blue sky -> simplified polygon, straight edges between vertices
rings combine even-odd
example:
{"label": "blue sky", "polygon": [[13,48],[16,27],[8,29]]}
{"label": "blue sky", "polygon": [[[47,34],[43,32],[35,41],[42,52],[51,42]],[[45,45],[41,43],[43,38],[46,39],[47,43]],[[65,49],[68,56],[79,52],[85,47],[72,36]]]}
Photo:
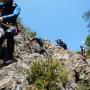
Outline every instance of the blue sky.
{"label": "blue sky", "polygon": [[31,28],[33,31],[37,32],[37,36],[42,38],[46,38],[50,39],[52,43],[55,43],[55,41],[57,38],[61,38],[64,42],[66,42],[69,49],[73,50],[77,50],[81,49],[78,47],[81,45],[81,41],[85,40],[85,39],[88,34],[87,24],[82,17],[84,13],[90,9],[90,0],[14,0],[20,5],[21,9],[21,12],[20,17],[21,17],[23,22],[26,26]]}

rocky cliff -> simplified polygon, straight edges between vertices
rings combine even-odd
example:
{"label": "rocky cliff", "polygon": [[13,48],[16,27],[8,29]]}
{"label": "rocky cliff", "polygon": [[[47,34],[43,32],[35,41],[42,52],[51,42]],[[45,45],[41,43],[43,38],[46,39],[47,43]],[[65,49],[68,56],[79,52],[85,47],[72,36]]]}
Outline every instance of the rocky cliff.
{"label": "rocky cliff", "polygon": [[[32,39],[27,32],[22,32],[17,36],[15,38],[15,51],[14,56],[17,61],[17,62],[14,63],[7,66],[5,66],[1,68],[0,69],[0,90],[35,90],[32,86],[32,88],[30,87],[29,89],[29,85],[30,86],[26,78],[27,76],[27,71],[32,63],[33,61],[43,59],[50,58],[48,57],[56,58],[64,64],[70,71],[71,72],[72,72],[70,81],[66,83],[68,84],[66,86],[65,89],[62,85],[61,90],[77,90],[77,82],[80,80],[84,80],[88,82],[90,86],[90,62],[89,65],[87,65],[80,59],[81,55],[69,50],[64,50],[61,48],[59,48],[57,47],[48,40],[45,40],[44,43],[47,47],[47,48],[45,47],[48,53],[48,56],[41,54],[37,53],[31,53],[30,40]],[[90,90],[90,88],[88,89],[89,90]]]}

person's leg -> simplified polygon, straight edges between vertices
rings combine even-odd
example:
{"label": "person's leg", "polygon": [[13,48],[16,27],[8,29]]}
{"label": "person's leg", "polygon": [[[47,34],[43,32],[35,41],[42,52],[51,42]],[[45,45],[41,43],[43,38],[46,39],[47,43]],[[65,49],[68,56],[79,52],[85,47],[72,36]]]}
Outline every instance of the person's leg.
{"label": "person's leg", "polygon": [[86,64],[88,64],[86,55],[83,55],[84,59],[83,59]]}
{"label": "person's leg", "polygon": [[13,63],[14,58],[13,60],[14,47],[14,32],[12,32],[16,29],[14,28],[9,28],[7,31],[6,35],[7,41],[7,57],[5,61],[5,64],[8,64]]}
{"label": "person's leg", "polygon": [[7,49],[8,55],[8,59],[13,59],[14,47],[14,36],[12,32],[7,32]]}
{"label": "person's leg", "polygon": [[0,59],[2,56],[2,45],[5,39],[5,36],[1,37],[0,38]]}

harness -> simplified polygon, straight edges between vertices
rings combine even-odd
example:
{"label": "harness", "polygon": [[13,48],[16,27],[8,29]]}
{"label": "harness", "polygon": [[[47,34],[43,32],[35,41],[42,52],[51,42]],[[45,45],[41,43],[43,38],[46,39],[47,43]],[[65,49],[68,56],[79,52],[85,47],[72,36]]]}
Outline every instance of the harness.
{"label": "harness", "polygon": [[[3,29],[3,27],[6,28],[5,30],[9,29],[7,28],[16,27],[16,28],[15,32],[14,30],[16,36],[20,31],[21,31],[19,27],[16,22],[13,23],[12,21],[14,20],[10,21],[4,21],[0,22],[0,25]],[[3,12],[3,8],[0,8],[0,16],[1,16]],[[2,0],[0,0],[1,3]]]}

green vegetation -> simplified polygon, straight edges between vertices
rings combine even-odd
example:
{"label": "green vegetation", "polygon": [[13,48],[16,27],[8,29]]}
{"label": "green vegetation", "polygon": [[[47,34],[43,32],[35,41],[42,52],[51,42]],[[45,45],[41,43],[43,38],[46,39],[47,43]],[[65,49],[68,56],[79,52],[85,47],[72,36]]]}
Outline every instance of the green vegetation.
{"label": "green vegetation", "polygon": [[84,80],[82,80],[78,82],[77,90],[90,90],[90,83]]}
{"label": "green vegetation", "polygon": [[85,41],[87,48],[87,52],[86,53],[87,57],[90,57],[90,10],[87,12],[86,11],[83,17],[86,21],[89,21],[88,26],[87,26],[89,29],[89,34],[86,38],[86,43]]}
{"label": "green vegetation", "polygon": [[[28,75],[27,79],[30,85],[32,84],[39,89],[36,90],[60,90],[61,87],[62,86],[66,87],[65,86],[69,80],[70,78],[70,72],[62,63],[61,61],[60,63],[60,60],[49,58],[50,59],[42,60],[35,60],[35,62],[33,62],[30,68],[27,73]],[[61,86],[60,85],[61,83]]]}
{"label": "green vegetation", "polygon": [[21,31],[26,32],[28,34],[29,34],[30,37],[34,38],[36,36],[36,32],[32,32],[30,28],[26,28],[22,23],[22,22],[21,18],[18,18],[17,23],[19,27],[20,30],[21,28]]}
{"label": "green vegetation", "polygon": [[86,53],[89,58],[90,56],[90,35],[88,35],[86,39],[87,51],[87,53]]}
{"label": "green vegetation", "polygon": [[90,48],[88,49],[86,54],[89,59],[90,57]]}
{"label": "green vegetation", "polygon": [[78,50],[75,52],[78,54],[82,53]]}

